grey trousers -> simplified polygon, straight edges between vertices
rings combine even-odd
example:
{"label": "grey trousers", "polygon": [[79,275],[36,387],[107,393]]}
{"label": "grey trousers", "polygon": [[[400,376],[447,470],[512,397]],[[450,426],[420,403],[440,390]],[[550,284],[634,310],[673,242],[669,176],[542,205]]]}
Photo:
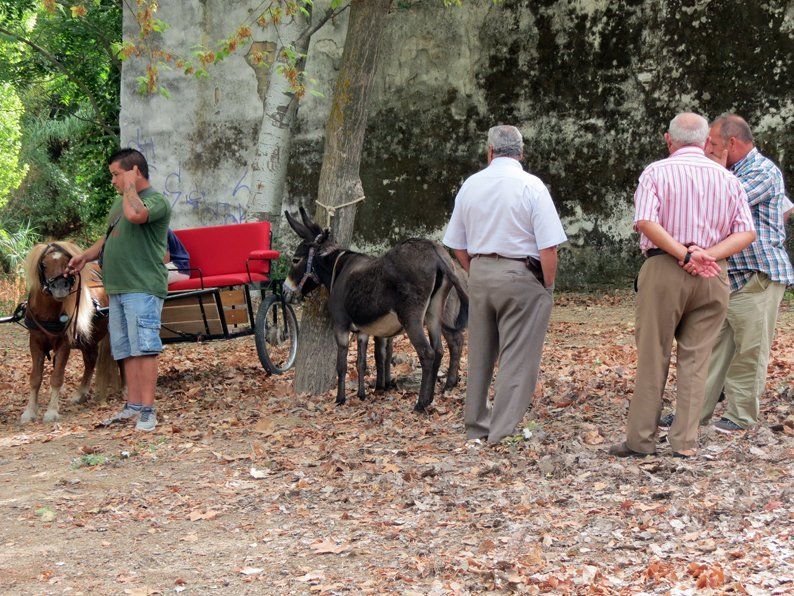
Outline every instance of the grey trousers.
{"label": "grey trousers", "polygon": [[[516,425],[520,423],[531,402],[538,376],[544,340],[548,325],[553,301],[551,295],[521,261],[475,257],[471,262],[469,281],[469,346],[465,420],[467,439],[486,438],[491,443],[495,443],[514,432]],[[488,404],[488,392],[497,359],[499,363],[492,408]]]}

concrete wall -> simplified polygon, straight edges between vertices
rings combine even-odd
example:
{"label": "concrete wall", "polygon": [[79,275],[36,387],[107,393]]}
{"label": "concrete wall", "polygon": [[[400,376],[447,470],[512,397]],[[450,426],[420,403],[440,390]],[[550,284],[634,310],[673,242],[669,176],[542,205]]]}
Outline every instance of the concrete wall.
{"label": "concrete wall", "polygon": [[[484,164],[484,134],[493,123],[514,123],[526,134],[527,168],[548,183],[571,240],[561,277],[569,285],[627,280],[636,266],[637,251],[631,234],[632,196],[637,177],[647,163],[664,155],[662,133],[674,112],[690,109],[711,117],[730,109],[745,115],[753,126],[762,150],[778,162],[790,182],[794,103],[790,88],[794,50],[794,5],[784,0],[766,2],[626,0],[505,0],[495,7],[489,1],[469,0],[465,9],[444,9],[440,0],[395,2],[371,106],[362,175],[367,200],[358,212],[356,244],[372,251],[409,235],[441,236],[461,180]],[[249,170],[262,112],[255,73],[242,52],[212,70],[212,78],[199,81],[166,74],[171,99],[141,97],[135,90],[138,64],[125,64],[122,94],[122,139],[144,150],[153,165],[153,183],[167,192],[174,205],[176,227],[245,221],[253,201]],[[307,97],[299,108],[297,138],[292,148],[287,203],[311,206],[319,175],[323,130],[344,41],[345,16],[317,32],[311,44],[307,69],[325,98]],[[165,33],[165,44],[186,51],[198,41],[207,44],[232,32],[246,18],[248,0],[233,4],[219,0],[186,0],[161,4],[160,16],[173,27]],[[134,25],[127,15],[125,32]]]}

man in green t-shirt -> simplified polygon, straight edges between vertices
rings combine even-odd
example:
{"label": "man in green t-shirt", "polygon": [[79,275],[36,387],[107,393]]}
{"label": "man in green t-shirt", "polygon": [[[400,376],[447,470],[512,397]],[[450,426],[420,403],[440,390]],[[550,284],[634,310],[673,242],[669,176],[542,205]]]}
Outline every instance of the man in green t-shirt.
{"label": "man in green t-shirt", "polygon": [[153,190],[149,183],[148,165],[144,156],[134,149],[120,149],[109,158],[108,163],[113,185],[119,194],[109,213],[107,234],[87,250],[70,261],[69,268],[79,272],[87,262],[101,258],[104,285],[110,299],[109,328],[113,357],[122,363],[127,389],[127,404],[108,422],[122,422],[137,419],[136,430],[153,431],[157,423],[154,404],[159,353],[163,350],[159,334],[162,305],[167,293],[167,270],[163,262],[167,247],[167,234],[170,218],[170,207],[163,195]]}

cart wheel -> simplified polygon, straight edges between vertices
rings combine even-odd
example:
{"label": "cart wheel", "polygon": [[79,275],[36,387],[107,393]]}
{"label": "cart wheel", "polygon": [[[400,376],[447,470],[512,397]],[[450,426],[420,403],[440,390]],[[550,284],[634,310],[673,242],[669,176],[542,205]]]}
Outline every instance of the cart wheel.
{"label": "cart wheel", "polygon": [[271,374],[281,374],[293,367],[296,358],[298,339],[298,322],[292,306],[274,295],[272,295],[262,300],[256,313],[255,326],[255,339],[259,359],[266,371]]}

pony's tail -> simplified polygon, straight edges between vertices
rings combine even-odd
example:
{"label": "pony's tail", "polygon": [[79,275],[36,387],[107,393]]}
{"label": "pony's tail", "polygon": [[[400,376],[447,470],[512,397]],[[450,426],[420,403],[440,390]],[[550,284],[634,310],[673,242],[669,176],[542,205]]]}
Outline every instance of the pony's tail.
{"label": "pony's tail", "polygon": [[112,357],[110,346],[110,338],[108,333],[98,344],[98,358],[96,368],[96,387],[98,399],[102,402],[107,401],[108,394],[120,392],[121,388],[121,379],[116,361]]}

